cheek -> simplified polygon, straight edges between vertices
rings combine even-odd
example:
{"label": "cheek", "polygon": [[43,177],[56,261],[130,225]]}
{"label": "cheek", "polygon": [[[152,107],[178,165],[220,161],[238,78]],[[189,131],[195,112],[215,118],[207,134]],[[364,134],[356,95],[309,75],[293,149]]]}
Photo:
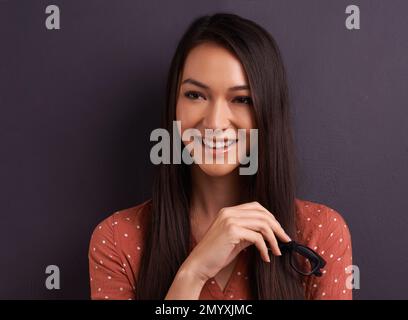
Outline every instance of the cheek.
{"label": "cheek", "polygon": [[234,112],[234,118],[236,119],[236,123],[238,127],[238,128],[247,129],[253,129],[257,128],[255,117],[255,114],[252,106],[250,106],[243,108],[239,109]]}
{"label": "cheek", "polygon": [[[199,113],[197,110],[187,103],[184,103],[180,101],[177,103],[176,110],[176,120],[181,122],[180,123],[180,131],[182,132],[179,132],[180,136],[183,137],[184,132],[188,129],[191,129],[198,128],[201,119]],[[188,140],[186,141],[182,138],[183,144],[190,141],[190,139],[186,138]]]}
{"label": "cheek", "polygon": [[176,120],[181,122],[181,129],[183,133],[185,129],[188,124],[190,116],[189,117],[188,112],[186,108],[181,101],[178,101],[176,108]]}
{"label": "cheek", "polygon": [[200,121],[201,117],[199,110],[181,100],[177,102],[176,111],[176,120],[180,121],[181,125],[182,131],[189,128],[196,128]]}
{"label": "cheek", "polygon": [[252,106],[248,106],[250,107],[243,108],[239,110],[234,114],[234,118],[236,119],[236,125],[237,127],[242,129],[246,129],[245,133],[246,139],[245,151],[248,153],[251,148],[251,143],[254,143],[253,142],[251,138],[250,129],[257,129],[257,126],[255,118],[255,114]]}

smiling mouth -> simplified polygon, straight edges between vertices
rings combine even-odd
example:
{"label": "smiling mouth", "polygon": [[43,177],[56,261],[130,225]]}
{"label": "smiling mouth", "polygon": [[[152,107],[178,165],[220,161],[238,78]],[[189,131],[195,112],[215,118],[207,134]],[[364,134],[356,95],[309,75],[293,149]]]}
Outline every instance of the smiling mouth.
{"label": "smiling mouth", "polygon": [[223,141],[218,141],[214,142],[213,139],[208,139],[204,138],[203,140],[202,138],[202,142],[205,147],[211,149],[215,151],[220,150],[226,150],[233,145],[237,143],[238,140],[236,139],[227,139]]}

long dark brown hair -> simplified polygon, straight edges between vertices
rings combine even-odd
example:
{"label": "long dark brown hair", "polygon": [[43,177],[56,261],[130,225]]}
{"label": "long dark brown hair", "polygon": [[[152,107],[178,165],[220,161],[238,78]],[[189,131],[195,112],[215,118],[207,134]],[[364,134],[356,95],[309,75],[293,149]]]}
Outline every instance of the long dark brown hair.
{"label": "long dark brown hair", "polygon": [[[295,186],[293,144],[290,120],[287,82],[283,62],[277,44],[269,33],[257,24],[234,14],[218,13],[200,17],[191,24],[180,41],[173,57],[168,76],[166,102],[162,126],[172,133],[172,121],[176,120],[176,106],[183,66],[189,51],[200,43],[213,42],[224,47],[237,56],[243,65],[249,82],[258,132],[259,149],[258,172],[250,178],[250,197],[252,201],[257,201],[275,215],[286,232],[295,239]],[[163,164],[158,166],[153,186],[151,213],[136,288],[136,299],[164,299],[180,266],[190,253],[190,211],[191,179],[189,166],[182,164]],[[256,299],[303,299],[304,295],[299,278],[293,273],[286,255],[279,258],[272,256],[270,264],[264,262],[256,251],[250,267],[252,296]],[[255,246],[251,246],[249,250],[255,251]]]}

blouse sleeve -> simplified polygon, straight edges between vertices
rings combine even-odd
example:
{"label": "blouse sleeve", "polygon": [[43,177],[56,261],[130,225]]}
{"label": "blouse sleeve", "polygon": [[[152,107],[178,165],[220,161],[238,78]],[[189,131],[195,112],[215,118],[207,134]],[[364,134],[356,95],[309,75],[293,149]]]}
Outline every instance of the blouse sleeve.
{"label": "blouse sleeve", "polygon": [[126,265],[125,260],[121,255],[117,249],[117,245],[115,237],[115,223],[113,215],[100,223],[93,232],[91,237],[88,256],[89,260],[90,285],[91,293],[91,299],[99,300],[100,299],[115,299],[126,300],[135,298],[133,287],[124,267]]}
{"label": "blouse sleeve", "polygon": [[315,300],[327,299],[336,300],[352,300],[352,289],[346,284],[350,282],[349,278],[351,274],[347,267],[352,266],[352,255],[351,236],[347,224],[339,213],[330,208],[326,207],[325,213],[321,215],[323,218],[319,227],[325,227],[320,235],[318,253],[326,260],[326,265],[322,270],[322,277],[310,276],[306,281],[306,295],[308,299]]}

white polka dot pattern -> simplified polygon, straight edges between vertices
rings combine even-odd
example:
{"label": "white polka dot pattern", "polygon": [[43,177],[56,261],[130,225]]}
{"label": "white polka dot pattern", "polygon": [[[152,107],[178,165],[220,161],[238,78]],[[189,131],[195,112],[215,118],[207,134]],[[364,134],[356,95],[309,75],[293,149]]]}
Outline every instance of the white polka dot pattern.
{"label": "white polka dot pattern", "polygon": [[91,294],[91,298],[97,300],[135,300],[135,295],[134,286],[142,248],[141,237],[143,230],[140,225],[134,225],[132,219],[138,220],[138,216],[146,202],[141,205],[117,212],[116,212],[99,224],[95,229],[92,235],[88,254],[89,264]]}
{"label": "white polka dot pattern", "polygon": [[310,276],[312,277],[305,277],[306,285],[306,299],[322,299],[339,300],[352,299],[352,291],[346,287],[346,281],[350,274],[346,273],[346,267],[352,264],[352,255],[351,238],[349,230],[342,216],[336,211],[324,205],[315,203],[308,201],[303,201],[303,210],[300,210],[299,217],[303,215],[311,218],[315,222],[315,226],[307,231],[310,235],[310,240],[304,243],[313,248],[319,248],[318,252],[326,261],[326,265],[322,272],[322,277]]}
{"label": "white polka dot pattern", "polygon": [[[118,299],[125,300],[134,300],[137,275],[139,270],[140,260],[143,249],[143,236],[146,228],[144,216],[150,213],[149,209],[151,202],[147,201],[137,206],[116,212],[96,226],[92,236],[88,252],[91,294],[91,299],[108,300]],[[326,266],[322,271],[322,277],[304,277],[302,284],[305,291],[306,299],[352,299],[352,291],[346,288],[346,280],[349,275],[346,271],[347,267],[352,264],[352,252],[351,239],[348,227],[342,216],[334,210],[322,204],[296,199],[297,211],[297,219],[296,232],[294,236],[299,242],[308,246],[323,256],[327,262]],[[223,292],[214,278],[206,282],[200,295],[200,299],[206,299],[243,300],[252,298],[249,290],[252,279],[249,275],[251,261],[246,259],[241,261],[233,271]],[[244,250],[242,254],[247,254],[250,250]]]}

